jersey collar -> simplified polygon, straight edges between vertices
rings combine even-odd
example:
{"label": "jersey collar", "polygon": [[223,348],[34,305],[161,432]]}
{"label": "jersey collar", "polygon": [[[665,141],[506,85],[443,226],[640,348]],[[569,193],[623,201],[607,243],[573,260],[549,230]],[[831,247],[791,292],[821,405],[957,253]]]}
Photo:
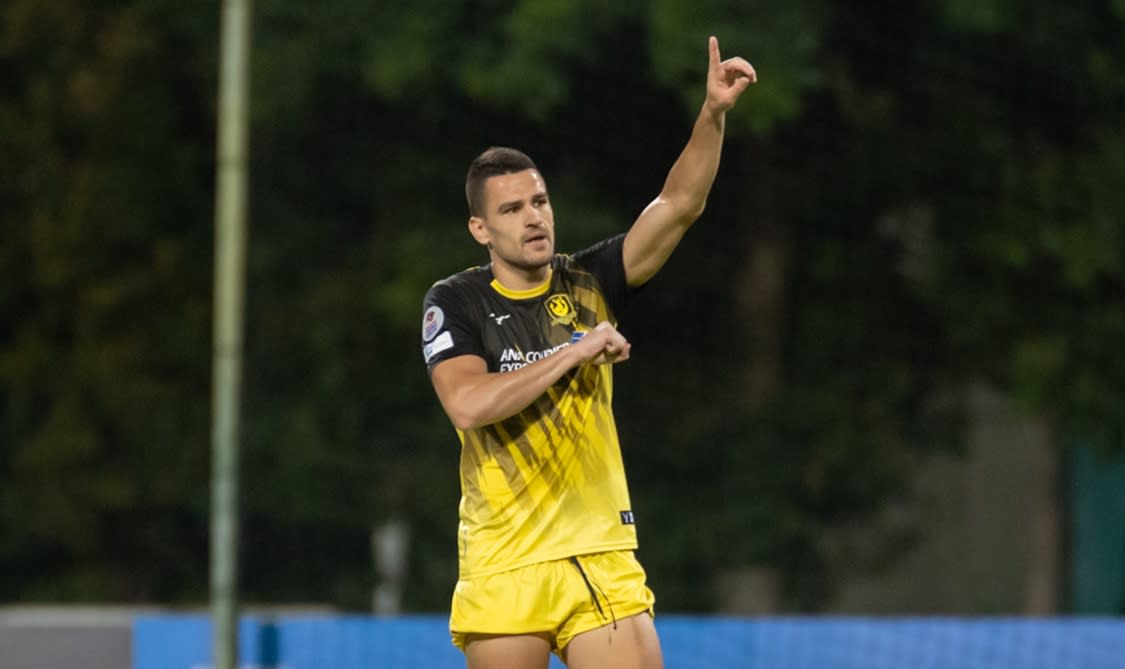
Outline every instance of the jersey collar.
{"label": "jersey collar", "polygon": [[540,285],[524,290],[514,290],[504,287],[497,279],[493,278],[490,284],[493,289],[506,298],[516,300],[521,300],[535,298],[547,293],[550,288],[553,276],[553,268],[548,268],[548,274],[546,278]]}

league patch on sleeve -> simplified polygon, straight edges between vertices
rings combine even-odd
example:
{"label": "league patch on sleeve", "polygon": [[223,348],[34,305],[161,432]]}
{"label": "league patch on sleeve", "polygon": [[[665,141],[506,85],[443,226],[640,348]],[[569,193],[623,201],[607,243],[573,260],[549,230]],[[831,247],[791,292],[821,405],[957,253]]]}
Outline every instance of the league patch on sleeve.
{"label": "league patch on sleeve", "polygon": [[430,343],[423,348],[424,357],[427,364],[439,353],[453,346],[453,341],[451,333],[448,330],[440,334]]}
{"label": "league patch on sleeve", "polygon": [[433,305],[428,308],[425,313],[423,318],[422,327],[423,341],[430,342],[440,331],[444,323],[444,315],[443,311],[439,306]]}

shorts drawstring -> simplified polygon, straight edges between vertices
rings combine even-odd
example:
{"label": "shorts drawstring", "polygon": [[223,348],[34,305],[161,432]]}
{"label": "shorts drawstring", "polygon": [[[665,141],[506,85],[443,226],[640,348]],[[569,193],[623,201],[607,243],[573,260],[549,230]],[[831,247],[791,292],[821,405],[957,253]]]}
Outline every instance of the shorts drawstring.
{"label": "shorts drawstring", "polygon": [[612,604],[601,588],[592,583],[576,556],[571,556],[570,561],[577,569],[586,585],[588,590],[600,616],[604,621],[606,617],[599,600],[598,595],[600,593],[601,597],[605,599],[612,619],[613,629],[617,630],[616,618],[612,608]]}

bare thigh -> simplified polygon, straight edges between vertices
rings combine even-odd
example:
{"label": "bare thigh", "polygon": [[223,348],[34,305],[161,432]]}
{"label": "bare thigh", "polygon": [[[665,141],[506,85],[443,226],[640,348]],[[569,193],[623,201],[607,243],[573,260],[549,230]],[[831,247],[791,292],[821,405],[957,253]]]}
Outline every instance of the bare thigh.
{"label": "bare thigh", "polygon": [[551,651],[551,645],[546,635],[531,634],[514,635],[472,634],[467,637],[465,648],[468,669],[548,669]]}
{"label": "bare thigh", "polygon": [[611,667],[615,669],[663,669],[662,651],[651,616],[645,612],[616,621],[616,628],[609,624],[578,635],[564,648],[563,659],[569,669],[601,669]]}

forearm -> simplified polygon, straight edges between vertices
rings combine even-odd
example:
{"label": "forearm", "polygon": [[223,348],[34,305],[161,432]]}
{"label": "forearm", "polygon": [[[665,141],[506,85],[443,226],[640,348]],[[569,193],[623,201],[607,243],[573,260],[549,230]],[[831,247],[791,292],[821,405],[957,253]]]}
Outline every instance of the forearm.
{"label": "forearm", "polygon": [[571,369],[582,363],[582,356],[572,347],[565,347],[555,353],[513,371],[498,373],[482,372],[466,378],[447,394],[440,393],[445,410],[457,429],[466,430],[498,422],[518,413],[530,405]]}
{"label": "forearm", "polygon": [[725,112],[716,109],[710,104],[705,102],[693,127],[690,138],[669,172],[659,198],[673,208],[682,219],[689,223],[694,221],[702,212],[719,166],[725,126]]}
{"label": "forearm", "polygon": [[642,212],[626,236],[623,253],[627,281],[630,286],[643,285],[662,267],[687,230],[703,212],[710,189],[718,170],[725,123],[725,113],[705,103],[694,125],[690,138],[669,172],[660,194]]}
{"label": "forearm", "polygon": [[750,64],[738,57],[721,62],[717,39],[712,36],[709,40],[709,63],[706,98],[686,145],[668,173],[660,195],[643,210],[625,237],[623,252],[626,279],[629,286],[642,286],[662,267],[686,231],[702,213],[718,169],[725,127],[725,115],[748,85],[756,81],[756,73]]}

